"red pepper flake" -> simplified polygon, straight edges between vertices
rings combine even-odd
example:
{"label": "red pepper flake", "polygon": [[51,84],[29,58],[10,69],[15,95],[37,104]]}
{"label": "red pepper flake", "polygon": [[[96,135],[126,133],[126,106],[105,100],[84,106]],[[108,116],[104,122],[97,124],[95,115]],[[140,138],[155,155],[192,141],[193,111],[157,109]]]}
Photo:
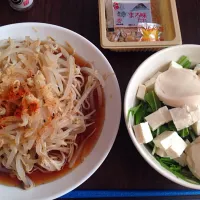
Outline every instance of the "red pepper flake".
{"label": "red pepper flake", "polygon": [[[60,58],[65,59],[66,59],[63,54]],[[60,52],[59,51],[59,53],[60,53]]]}
{"label": "red pepper flake", "polygon": [[21,106],[15,110],[14,116],[17,116],[15,117],[21,118],[22,114],[23,107]]}
{"label": "red pepper flake", "polygon": [[29,105],[29,111],[32,113],[37,111],[38,107],[38,103],[32,103],[30,104]]}
{"label": "red pepper flake", "polygon": [[7,96],[9,100],[17,100],[21,98],[22,98],[25,93],[25,90],[22,88],[21,87],[18,91],[14,92],[12,88],[8,93],[8,96]]}

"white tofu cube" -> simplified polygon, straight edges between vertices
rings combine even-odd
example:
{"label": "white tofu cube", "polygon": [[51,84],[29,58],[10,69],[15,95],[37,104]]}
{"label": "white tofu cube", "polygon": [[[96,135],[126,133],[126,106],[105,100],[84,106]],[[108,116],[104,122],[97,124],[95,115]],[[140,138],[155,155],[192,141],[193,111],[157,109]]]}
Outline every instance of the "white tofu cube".
{"label": "white tofu cube", "polygon": [[139,85],[137,93],[137,95],[136,95],[138,99],[143,100],[144,100],[146,92],[146,86],[142,85]]}
{"label": "white tofu cube", "polygon": [[182,154],[180,157],[173,159],[183,167],[187,166],[186,155],[187,154],[183,153]]}
{"label": "white tofu cube", "polygon": [[154,88],[155,83],[157,78],[161,73],[162,72],[157,72],[150,80],[146,81],[144,85],[145,85],[148,91],[151,90],[155,89]]}
{"label": "white tofu cube", "polygon": [[194,70],[198,75],[200,72],[200,64],[197,64],[194,69]]}
{"label": "white tofu cube", "polygon": [[172,159],[174,159],[180,157],[184,151],[186,149],[187,145],[183,139],[177,134],[173,137],[172,141],[172,145],[166,150],[167,155]]}
{"label": "white tofu cube", "polygon": [[142,144],[151,142],[153,139],[153,137],[149,126],[147,122],[143,123],[142,123],[138,125],[134,126],[133,127],[135,134],[136,140],[137,138],[138,143]]}
{"label": "white tofu cube", "polygon": [[171,115],[167,107],[165,106],[161,108],[155,112],[151,114],[146,117],[145,118],[145,119],[149,124],[153,131],[160,127],[162,125],[166,123],[167,123],[172,120]]}
{"label": "white tofu cube", "polygon": [[193,111],[190,113],[193,120],[193,123],[197,123],[195,122],[200,121],[200,109],[199,108],[195,111]]}
{"label": "white tofu cube", "polygon": [[149,124],[153,131],[154,131],[158,128],[165,123],[165,119],[163,115],[159,112],[159,110],[151,114],[146,117],[145,118],[145,119]]}
{"label": "white tofu cube", "polygon": [[175,108],[170,110],[171,116],[174,123],[178,131],[188,127],[192,125],[196,122],[200,120],[200,111],[199,107],[190,107],[186,106],[182,108]]}
{"label": "white tofu cube", "polygon": [[170,113],[167,107],[168,106],[165,106],[161,108],[160,107],[159,111],[165,119],[165,123],[167,123],[173,120],[172,119],[172,118]]}
{"label": "white tofu cube", "polygon": [[194,123],[200,120],[200,111],[199,106],[192,106],[194,107],[190,106],[185,106],[185,107],[191,116],[191,117],[193,121],[193,123]]}
{"label": "white tofu cube", "polygon": [[185,107],[183,108],[175,108],[170,110],[171,116],[174,123],[178,131],[188,127],[192,125],[194,122],[190,114]]}
{"label": "white tofu cube", "polygon": [[163,150],[167,150],[172,144],[172,141],[177,133],[172,131],[166,131],[156,137],[153,141],[156,146],[157,147]]}
{"label": "white tofu cube", "polygon": [[170,158],[173,159],[181,156],[184,150],[186,149],[187,145],[183,139],[179,136],[177,132],[165,131],[165,132],[159,135],[153,140],[155,145],[165,151]]}
{"label": "white tofu cube", "polygon": [[156,154],[161,157],[167,157],[167,156],[166,152],[162,149],[161,148],[157,148],[156,150]]}
{"label": "white tofu cube", "polygon": [[155,82],[156,82],[156,78],[153,78],[145,82],[145,85],[148,91],[151,90],[155,89],[154,88]]}
{"label": "white tofu cube", "polygon": [[179,68],[179,69],[183,68],[181,65],[173,61],[172,61],[169,66],[169,68]]}
{"label": "white tofu cube", "polygon": [[200,136],[200,121],[198,121],[192,125],[192,127],[194,131],[196,134],[196,135]]}

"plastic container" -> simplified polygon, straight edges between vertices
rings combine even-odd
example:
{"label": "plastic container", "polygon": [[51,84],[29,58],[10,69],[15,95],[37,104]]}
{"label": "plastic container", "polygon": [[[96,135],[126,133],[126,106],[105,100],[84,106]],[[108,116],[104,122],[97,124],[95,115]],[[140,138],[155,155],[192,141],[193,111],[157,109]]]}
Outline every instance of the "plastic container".
{"label": "plastic container", "polygon": [[156,19],[158,23],[162,25],[164,30],[163,33],[163,37],[164,41],[146,42],[112,42],[108,40],[106,33],[107,33],[105,9],[105,0],[99,0],[99,4],[100,36],[101,44],[102,48],[109,49],[113,51],[155,51],[168,47],[182,44],[182,40],[179,22],[176,5],[176,1],[174,0],[152,0],[154,1],[154,5],[153,9],[156,11],[157,15],[158,16],[154,16]]}

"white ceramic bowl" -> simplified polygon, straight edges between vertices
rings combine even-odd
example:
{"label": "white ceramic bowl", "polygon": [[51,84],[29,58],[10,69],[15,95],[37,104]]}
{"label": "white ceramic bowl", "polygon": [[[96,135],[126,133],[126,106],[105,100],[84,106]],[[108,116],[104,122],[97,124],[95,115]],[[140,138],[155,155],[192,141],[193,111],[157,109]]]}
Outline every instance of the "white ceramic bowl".
{"label": "white ceramic bowl", "polygon": [[107,60],[99,50],[94,45],[84,38],[76,33],[61,27],[53,25],[37,23],[23,23],[19,24],[14,24],[0,27],[0,40],[10,38],[23,40],[25,36],[30,36],[34,39],[40,38],[41,40],[46,38],[47,36],[51,36],[56,39],[58,43],[64,44],[67,40],[75,49],[77,53],[89,61],[93,61],[96,68],[103,74],[114,74],[109,76],[106,82],[106,86],[104,90],[106,102],[105,115],[105,120],[102,132],[98,141],[91,153],[87,157],[82,164],[81,164],[75,169],[72,172],[57,180],[47,184],[38,186],[30,190],[25,191],[19,188],[11,187],[0,185],[0,199],[19,200],[31,200],[54,199],[76,188],[85,181],[95,172],[105,159],[114,143],[118,131],[121,114],[121,100],[120,91],[117,79],[112,68]]}
{"label": "white ceramic bowl", "polygon": [[178,60],[182,55],[188,56],[193,63],[193,64],[200,63],[200,45],[183,45],[181,46],[177,46],[168,48],[160,51],[156,53],[151,56],[141,64],[133,75],[128,85],[125,96],[124,105],[124,112],[127,128],[130,136],[135,146],[139,152],[148,163],[158,172],[170,180],[176,183],[186,187],[196,189],[200,189],[200,185],[191,184],[183,180],[178,178],[170,172],[163,168],[152,155],[144,145],[140,145],[137,141],[134,134],[132,127],[131,122],[127,121],[127,117],[128,111],[131,107],[137,105],[136,94],[139,84],[143,83],[154,75],[156,72],[164,70],[168,67],[170,62]]}

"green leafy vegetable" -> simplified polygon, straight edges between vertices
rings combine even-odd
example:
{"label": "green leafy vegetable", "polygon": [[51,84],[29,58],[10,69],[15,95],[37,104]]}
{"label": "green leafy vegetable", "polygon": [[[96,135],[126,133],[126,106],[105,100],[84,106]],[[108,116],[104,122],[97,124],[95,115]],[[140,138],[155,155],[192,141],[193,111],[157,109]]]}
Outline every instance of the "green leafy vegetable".
{"label": "green leafy vegetable", "polygon": [[145,102],[141,102],[138,106],[131,108],[128,113],[128,121],[130,116],[130,115],[134,116],[134,121],[135,125],[137,125],[143,122],[144,122],[144,118],[148,115],[147,111],[149,107],[147,103]]}
{"label": "green leafy vegetable", "polygon": [[177,131],[176,127],[175,126],[173,121],[172,121],[168,123],[168,127],[169,129],[167,130],[171,131],[175,131],[178,132],[179,136],[183,138],[185,138],[190,134],[189,129],[190,128],[186,128],[180,131]]}
{"label": "green leafy vegetable", "polygon": [[134,116],[134,120],[136,126],[137,125],[145,121],[144,118],[148,115],[159,109],[161,107],[161,103],[153,90],[145,95],[145,102],[141,102],[138,106],[131,108],[128,113],[128,121],[130,116],[130,115]]}
{"label": "green leafy vegetable", "polygon": [[143,102],[141,107],[140,107],[135,115],[134,114],[135,120],[135,124],[137,125],[145,121],[144,120],[144,119],[147,115],[147,111],[148,105],[144,102]]}
{"label": "green leafy vegetable", "polygon": [[187,69],[191,68],[191,62],[188,60],[183,66],[183,68],[189,68]]}
{"label": "green leafy vegetable", "polygon": [[156,111],[160,108],[161,108],[161,102],[158,98],[154,91],[152,91],[148,92],[145,96],[145,100],[149,105],[154,113]]}
{"label": "green leafy vegetable", "polygon": [[152,131],[152,134],[154,138],[162,133],[166,131],[169,131],[169,128],[165,125],[160,126],[158,129],[157,129],[154,131]]}
{"label": "green leafy vegetable", "polygon": [[178,172],[180,172],[182,168],[180,165],[173,165],[169,168],[172,170]]}
{"label": "green leafy vegetable", "polygon": [[188,58],[189,57],[183,56],[176,62],[179,64],[182,66],[184,67],[182,68],[191,68],[191,63]]}
{"label": "green leafy vegetable", "polygon": [[160,127],[160,133],[159,134],[163,133],[164,132],[169,130],[167,126],[168,125],[163,125],[161,126]]}
{"label": "green leafy vegetable", "polygon": [[180,137],[184,138],[188,136],[190,134],[189,129],[190,128],[186,128],[178,132],[180,136]]}
{"label": "green leafy vegetable", "polygon": [[188,58],[185,56],[181,56],[179,60],[176,62],[181,65],[183,65],[186,61],[187,63]]}
{"label": "green leafy vegetable", "polygon": [[155,157],[157,160],[161,165],[163,167],[172,173],[178,178],[180,178],[190,183],[197,184],[199,185],[200,184],[200,180],[199,180],[195,177],[193,175],[187,167],[183,167],[181,166],[173,160],[172,160],[169,158],[160,158],[159,156],[155,156]]}
{"label": "green leafy vegetable", "polygon": [[128,113],[128,121],[131,113],[132,116],[134,116],[142,105],[142,103],[139,104],[139,105],[130,109]]}
{"label": "green leafy vegetable", "polygon": [[169,131],[177,131],[177,130],[173,122],[174,121],[169,122],[168,125]]}
{"label": "green leafy vegetable", "polygon": [[168,165],[178,165],[176,164],[178,163],[173,160],[167,157],[159,157],[158,156],[159,160]]}
{"label": "green leafy vegetable", "polygon": [[150,114],[154,112],[152,110],[151,107],[148,107],[147,110],[147,112]]}

